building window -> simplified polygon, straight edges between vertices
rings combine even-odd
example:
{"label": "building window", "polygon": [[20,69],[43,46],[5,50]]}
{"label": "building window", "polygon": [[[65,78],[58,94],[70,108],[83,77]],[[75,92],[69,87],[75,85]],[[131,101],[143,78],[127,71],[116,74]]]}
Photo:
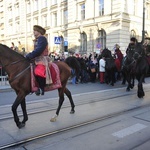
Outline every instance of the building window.
{"label": "building window", "polygon": [[35,0],[34,3],[34,11],[37,11],[38,9],[38,0]]}
{"label": "building window", "polygon": [[16,17],[19,16],[20,12],[19,14],[19,3],[16,3],[15,6],[15,15]]}
{"label": "building window", "polygon": [[34,25],[38,25],[38,17],[37,17],[35,18],[34,19]]}
{"label": "building window", "polygon": [[133,15],[136,15],[136,6],[137,8],[136,4],[136,0],[130,0],[129,7],[129,13]]}
{"label": "building window", "polygon": [[81,20],[84,20],[85,18],[85,4],[81,4]]}
{"label": "building window", "polygon": [[97,43],[99,43],[102,49],[106,48],[106,32],[103,30],[99,30],[98,33]]}
{"label": "building window", "polygon": [[100,16],[104,15],[104,0],[99,0],[99,14]]}
{"label": "building window", "polygon": [[64,20],[63,18],[63,23],[66,24],[68,23],[68,10],[64,10],[63,14]]}
{"label": "building window", "polygon": [[146,17],[144,18],[150,19],[150,3],[147,2],[145,7],[146,11],[145,10],[146,16],[145,14]]}
{"label": "building window", "polygon": [[9,35],[13,34],[13,28],[12,24],[9,24],[8,32],[8,36]]}
{"label": "building window", "polygon": [[8,15],[9,19],[12,19],[12,13],[13,15],[12,10],[12,6],[11,6],[9,7],[8,8]]}
{"label": "building window", "polygon": [[54,12],[53,15],[53,26],[56,27],[57,25],[57,12]]}
{"label": "building window", "polygon": [[20,31],[20,26],[19,22],[16,22],[15,33],[19,33]]}
{"label": "building window", "polygon": [[47,27],[47,16],[45,15],[41,17],[43,18],[42,19],[43,27]]}
{"label": "building window", "polygon": [[31,13],[31,5],[29,1],[26,6],[27,12],[27,13]]}
{"label": "building window", "polygon": [[31,20],[27,20],[27,32],[30,32],[31,30]]}
{"label": "building window", "polygon": [[81,33],[80,34],[80,40],[81,38],[80,45],[80,53],[82,54],[86,54],[87,52],[87,36],[85,32]]}
{"label": "building window", "polygon": [[42,8],[46,8],[47,6],[47,0],[43,0],[45,1],[42,1]]}
{"label": "building window", "polygon": [[57,0],[52,0],[52,5],[56,5],[57,4]]}

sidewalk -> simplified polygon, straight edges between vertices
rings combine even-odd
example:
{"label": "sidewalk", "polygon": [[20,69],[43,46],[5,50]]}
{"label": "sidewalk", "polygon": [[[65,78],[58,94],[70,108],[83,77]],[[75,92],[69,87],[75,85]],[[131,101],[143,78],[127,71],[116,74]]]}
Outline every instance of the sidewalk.
{"label": "sidewalk", "polygon": [[4,83],[0,81],[0,92],[9,91],[13,90],[9,84],[8,81],[5,83]]}

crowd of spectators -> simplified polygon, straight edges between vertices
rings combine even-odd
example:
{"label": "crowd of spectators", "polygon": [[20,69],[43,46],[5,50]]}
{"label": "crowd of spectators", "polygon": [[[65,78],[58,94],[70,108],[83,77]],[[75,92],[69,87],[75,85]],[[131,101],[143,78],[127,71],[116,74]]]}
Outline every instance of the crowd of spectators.
{"label": "crowd of spectators", "polygon": [[[72,83],[74,84],[83,83],[93,82],[91,83],[100,82],[101,84],[105,83],[105,58],[103,57],[101,57],[101,52],[100,54],[94,53],[90,53],[89,55],[85,54],[81,55],[76,53],[76,54],[72,55],[77,58],[80,63],[81,69],[80,74],[72,79]],[[116,62],[116,67],[118,71],[116,73],[116,81],[119,80],[121,80],[121,66],[123,58],[123,55],[118,44],[115,44],[114,48],[114,52],[113,50],[112,54],[114,58],[115,64]],[[64,61],[66,56],[64,55],[60,55],[58,54],[54,55],[50,54],[50,57],[55,61]]]}

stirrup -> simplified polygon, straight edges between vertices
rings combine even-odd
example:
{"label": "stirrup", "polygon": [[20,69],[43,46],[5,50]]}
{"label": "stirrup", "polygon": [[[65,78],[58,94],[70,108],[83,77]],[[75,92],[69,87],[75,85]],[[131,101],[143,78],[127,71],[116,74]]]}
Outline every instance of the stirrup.
{"label": "stirrup", "polygon": [[39,88],[35,93],[37,96],[44,95],[44,90],[43,90]]}

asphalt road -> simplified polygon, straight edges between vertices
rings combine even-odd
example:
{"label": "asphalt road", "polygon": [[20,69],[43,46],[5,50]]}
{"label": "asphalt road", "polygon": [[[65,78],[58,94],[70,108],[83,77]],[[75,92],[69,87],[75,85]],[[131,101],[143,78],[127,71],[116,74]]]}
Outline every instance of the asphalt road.
{"label": "asphalt road", "polygon": [[[105,84],[100,84],[99,81],[98,81],[94,83],[90,83],[92,82],[81,84],[82,83],[76,84],[72,84],[71,81],[68,81],[67,88],[71,91],[72,95],[76,94],[85,93],[96,91],[111,89],[120,88],[124,88],[126,91],[126,85],[122,85],[121,82],[122,81],[115,82],[117,83],[113,86]],[[0,92],[0,106],[7,105],[11,105],[14,101],[16,97],[16,95],[14,91],[9,89],[10,90],[6,90],[2,92]],[[26,101],[29,102],[41,100],[41,99],[56,98],[58,97],[58,91],[56,90],[53,91],[45,92],[45,95],[43,96],[37,96],[33,93],[34,94],[28,95],[26,97]],[[150,81],[148,80],[147,80],[148,82]]]}
{"label": "asphalt road", "polygon": [[[55,109],[57,108],[57,104],[56,100],[58,95],[54,94],[55,98],[45,97],[52,92],[49,92],[41,99],[32,100],[27,104],[29,113],[36,109],[39,110],[42,108],[55,108],[54,110],[31,114],[29,115],[29,119],[25,127],[20,130],[16,127],[12,119],[1,120],[0,125],[0,132],[2,137],[1,142],[2,144],[12,142],[17,142],[22,139],[26,141],[27,138],[32,137],[36,135],[40,135],[44,133],[52,133],[52,134],[43,138],[29,142],[23,144],[11,149],[24,150],[24,149],[29,150],[79,150],[85,149],[88,150],[149,150],[150,142],[150,98],[149,100],[150,93],[149,91],[150,87],[149,80],[148,77],[143,85],[145,90],[145,97],[142,99],[137,98],[136,92],[137,88],[136,86],[132,91],[128,92],[125,91],[126,87],[121,85],[119,82],[113,87],[109,85],[102,84],[96,83],[89,83],[84,85],[80,84],[76,85],[68,84],[69,89],[72,90],[73,97],[76,104],[76,114],[69,114],[70,107],[64,107],[67,103],[68,106],[68,100],[63,106],[57,121],[55,123],[49,122],[51,115],[55,113]],[[9,107],[5,106],[0,108],[1,114],[5,112],[7,115],[9,111],[10,113]],[[75,126],[75,128],[71,128],[71,130],[67,130],[63,132],[58,132],[61,130],[71,126]],[[91,123],[85,125],[89,120]],[[81,126],[76,127],[79,123]],[[98,121],[91,122],[96,119]],[[36,98],[33,94],[32,96]],[[5,92],[8,94],[9,92]]]}

